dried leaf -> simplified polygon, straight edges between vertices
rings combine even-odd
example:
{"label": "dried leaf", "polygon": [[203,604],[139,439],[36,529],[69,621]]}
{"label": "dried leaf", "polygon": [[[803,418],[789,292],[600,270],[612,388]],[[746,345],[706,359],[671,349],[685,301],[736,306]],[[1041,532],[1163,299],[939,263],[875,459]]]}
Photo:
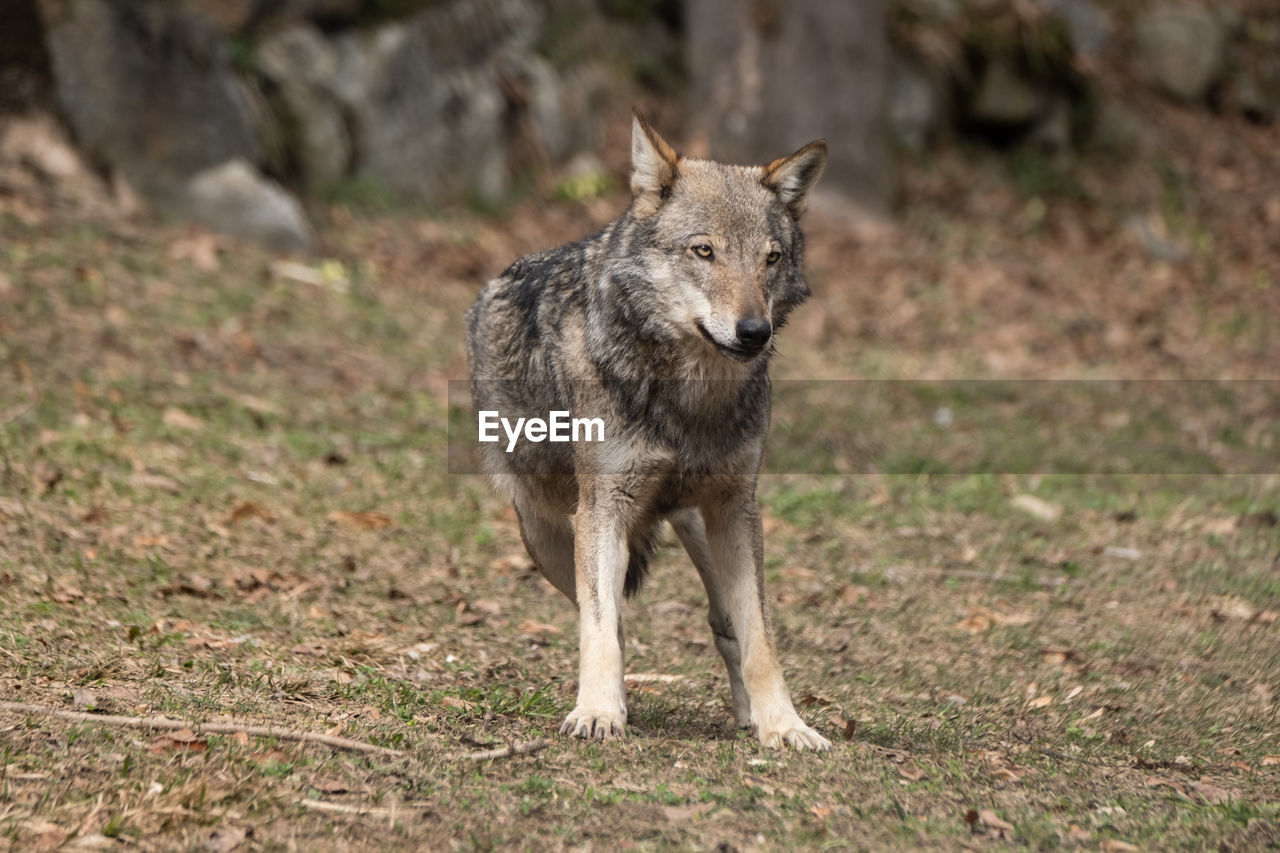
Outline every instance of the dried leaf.
{"label": "dried leaf", "polygon": [[1063,511],[1061,507],[1029,494],[1020,494],[1013,497],[1010,505],[1014,508],[1045,522],[1056,522],[1061,516]]}
{"label": "dried leaf", "polygon": [[786,580],[796,582],[812,580],[818,575],[813,569],[802,566],[789,566],[782,568],[779,572],[780,576]]}
{"label": "dried leaf", "polygon": [[446,695],[441,699],[441,703],[445,706],[467,712],[475,710],[475,703],[456,696]]}
{"label": "dried leaf", "polygon": [[328,515],[329,520],[340,525],[372,530],[391,527],[394,523],[392,518],[384,514],[372,511],[347,511],[337,510]]}
{"label": "dried leaf", "polygon": [[1043,708],[1051,704],[1053,700],[1052,696],[1048,695],[1044,695],[1031,699],[1027,704],[1028,709],[1038,709]]}
{"label": "dried leaf", "polygon": [[150,752],[159,754],[184,751],[197,752],[204,752],[208,747],[207,740],[199,737],[189,729],[184,728],[176,731],[167,733],[155,739],[148,748]]}
{"label": "dried leaf", "polygon": [[179,429],[191,431],[203,429],[203,422],[198,418],[176,407],[170,407],[164,411],[162,418],[166,425]]}
{"label": "dried leaf", "polygon": [[827,719],[830,724],[836,729],[840,731],[843,738],[847,740],[852,740],[854,736],[857,726],[856,720],[846,718],[842,715],[838,714],[830,714]]}
{"label": "dried leaf", "polygon": [[995,624],[1002,626],[1020,626],[1030,624],[1034,619],[1033,615],[1024,611],[1008,610],[1003,611],[995,609],[992,613],[992,619]]}
{"label": "dried leaf", "polygon": [[840,602],[847,605],[856,605],[867,601],[871,594],[868,586],[857,584],[845,584],[837,591],[837,597]]}
{"label": "dried leaf", "polygon": [[525,619],[519,627],[520,635],[532,639],[536,642],[545,643],[548,636],[558,636],[563,634],[563,630],[557,626],[551,624],[539,622],[533,619]]}
{"label": "dried leaf", "polygon": [[1061,665],[1074,658],[1076,654],[1073,650],[1065,648],[1050,647],[1041,649],[1041,653],[1045,662],[1052,665]]}
{"label": "dried leaf", "polygon": [[970,612],[968,616],[956,623],[954,627],[975,634],[983,633],[990,629],[992,625],[992,621],[985,608],[973,608]]}
{"label": "dried leaf", "polygon": [[266,522],[273,522],[275,518],[274,514],[261,505],[255,502],[242,500],[236,503],[223,522],[226,526],[232,526],[255,517]]}
{"label": "dried leaf", "polygon": [[208,232],[202,232],[188,237],[175,240],[170,244],[168,253],[170,258],[177,261],[190,261],[195,268],[201,271],[210,272],[216,271],[219,267],[218,252],[218,242],[216,236]]}
{"label": "dried leaf", "polygon": [[995,812],[989,809],[980,810],[978,816],[981,822],[987,827],[995,832],[998,837],[1007,838],[1011,838],[1015,829],[1014,825],[998,817]]}
{"label": "dried leaf", "polygon": [[492,617],[499,617],[502,613],[502,605],[497,601],[485,599],[471,601],[470,606],[471,609]]}
{"label": "dried leaf", "polygon": [[1133,844],[1117,839],[1107,839],[1101,842],[1101,849],[1107,853],[1139,853],[1141,848]]}
{"label": "dried leaf", "polygon": [[328,777],[321,777],[312,781],[311,787],[320,792],[326,794],[337,794],[349,792],[353,790],[349,785],[339,780]]}
{"label": "dried leaf", "polygon": [[1222,805],[1232,799],[1230,792],[1216,785],[1201,780],[1187,783],[1187,787],[1199,795],[1208,803],[1212,805]]}
{"label": "dried leaf", "polygon": [[73,692],[73,707],[77,710],[82,710],[91,711],[97,709],[97,702],[94,692],[86,688],[76,688]]}
{"label": "dried leaf", "polygon": [[1092,837],[1092,833],[1073,823],[1068,826],[1067,835],[1068,839],[1077,843],[1089,841]]}

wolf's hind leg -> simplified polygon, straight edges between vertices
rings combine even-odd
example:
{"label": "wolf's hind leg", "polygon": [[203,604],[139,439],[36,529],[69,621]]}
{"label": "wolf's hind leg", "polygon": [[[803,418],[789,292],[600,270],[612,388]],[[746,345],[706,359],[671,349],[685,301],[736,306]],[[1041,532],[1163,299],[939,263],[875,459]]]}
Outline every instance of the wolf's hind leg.
{"label": "wolf's hind leg", "polygon": [[574,535],[570,520],[567,516],[560,521],[548,518],[537,508],[517,499],[515,506],[523,542],[539,571],[561,592],[576,604],[574,558]]}
{"label": "wolf's hind leg", "polygon": [[723,659],[727,669],[731,690],[734,719],[737,726],[746,727],[751,725],[750,700],[743,680],[741,650],[717,575],[713,570],[703,519],[699,510],[695,508],[681,511],[669,517],[670,523],[698,572],[707,590],[709,602],[709,620],[716,647]]}

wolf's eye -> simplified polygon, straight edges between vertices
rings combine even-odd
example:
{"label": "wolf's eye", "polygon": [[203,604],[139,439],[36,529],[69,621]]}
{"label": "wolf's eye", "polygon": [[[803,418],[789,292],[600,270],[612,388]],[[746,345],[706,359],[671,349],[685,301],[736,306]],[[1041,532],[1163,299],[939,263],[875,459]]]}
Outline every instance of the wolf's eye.
{"label": "wolf's eye", "polygon": [[706,244],[699,244],[691,247],[693,252],[700,258],[707,260],[712,260],[714,257],[714,252],[711,246]]}
{"label": "wolf's eye", "polygon": [[774,250],[769,253],[766,258],[766,263],[769,265],[774,265],[780,260],[782,255],[780,251]]}

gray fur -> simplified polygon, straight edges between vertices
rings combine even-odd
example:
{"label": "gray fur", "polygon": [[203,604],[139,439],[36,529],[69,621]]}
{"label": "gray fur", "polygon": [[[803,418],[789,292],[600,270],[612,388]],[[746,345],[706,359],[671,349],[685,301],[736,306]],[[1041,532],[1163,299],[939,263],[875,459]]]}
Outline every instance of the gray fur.
{"label": "gray fur", "polygon": [[[761,547],[755,485],[769,423],[770,390],[767,371],[774,340],[760,341],[760,328],[777,330],[810,293],[803,276],[803,238],[798,222],[804,198],[825,164],[826,144],[816,143],[764,167],[742,167],[682,158],[637,115],[633,133],[633,203],[619,219],[579,242],[522,258],[484,288],[466,317],[475,410],[498,410],[503,417],[544,417],[556,410],[605,419],[605,441],[564,444],[519,442],[510,454],[504,445],[485,445],[485,467],[515,504],[526,546],[543,575],[581,607],[583,667],[578,706],[564,729],[587,738],[620,735],[625,715],[621,652],[599,638],[615,630],[621,643],[620,597],[639,588],[660,522],[670,518],[709,590],[716,643],[729,669],[737,722],[756,726],[765,742],[823,749],[827,742],[800,722],[790,705],[763,620]],[[597,668],[620,684],[588,684]],[[744,657],[736,633],[756,638]]]}

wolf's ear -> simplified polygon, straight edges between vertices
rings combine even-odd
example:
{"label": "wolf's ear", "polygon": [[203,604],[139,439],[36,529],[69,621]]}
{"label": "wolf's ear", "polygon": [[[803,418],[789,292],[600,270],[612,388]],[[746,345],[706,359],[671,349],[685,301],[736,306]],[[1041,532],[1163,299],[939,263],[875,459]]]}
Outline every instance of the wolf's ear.
{"label": "wolf's ear", "polygon": [[676,180],[680,154],[650,126],[637,108],[633,113],[631,190],[638,210],[642,215],[656,211]]}
{"label": "wolf's ear", "polygon": [[773,161],[764,167],[763,184],[775,191],[794,216],[798,217],[804,210],[806,196],[823,172],[827,161],[827,144],[823,139],[812,142],[790,155]]}

